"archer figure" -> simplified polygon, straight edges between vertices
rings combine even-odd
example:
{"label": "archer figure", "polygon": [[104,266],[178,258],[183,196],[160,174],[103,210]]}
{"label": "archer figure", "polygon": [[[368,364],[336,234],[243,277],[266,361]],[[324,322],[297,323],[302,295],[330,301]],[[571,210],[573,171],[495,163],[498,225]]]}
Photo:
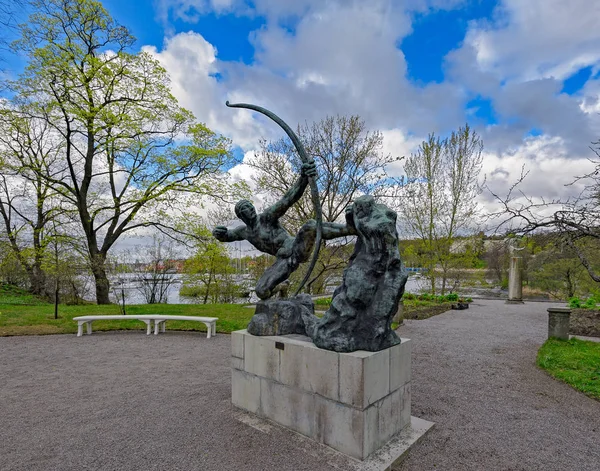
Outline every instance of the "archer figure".
{"label": "archer figure", "polygon": [[[258,250],[276,256],[276,262],[265,271],[258,281],[255,290],[258,297],[264,300],[272,296],[277,285],[287,280],[292,272],[296,270],[301,263],[307,261],[312,251],[316,235],[316,223],[313,219],[306,222],[295,237],[289,234],[280,223],[279,220],[293,204],[299,200],[307,187],[309,179],[316,175],[316,167],[313,160],[302,165],[301,176],[281,199],[258,215],[254,206],[249,200],[240,200],[235,207],[235,213],[245,224],[230,230],[223,226],[217,226],[213,231],[213,235],[222,242],[229,242],[247,240]],[[333,223],[324,223],[322,229],[322,238],[326,240],[356,234],[355,230],[348,225]]]}

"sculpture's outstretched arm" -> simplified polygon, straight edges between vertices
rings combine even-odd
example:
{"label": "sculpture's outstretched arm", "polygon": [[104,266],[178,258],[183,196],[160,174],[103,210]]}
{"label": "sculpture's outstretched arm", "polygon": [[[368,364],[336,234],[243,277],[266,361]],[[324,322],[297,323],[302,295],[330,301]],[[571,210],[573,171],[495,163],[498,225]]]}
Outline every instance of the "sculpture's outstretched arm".
{"label": "sculpture's outstretched arm", "polygon": [[305,170],[308,165],[312,165],[308,167],[314,170],[314,165],[308,164],[303,164],[303,167],[301,175],[288,191],[285,193],[281,199],[265,210],[265,213],[274,219],[278,219],[284,215],[290,207],[294,205],[302,196],[309,182],[309,178]]}
{"label": "sculpture's outstretched arm", "polygon": [[329,240],[344,237],[356,235],[358,234],[355,228],[346,224],[333,223],[323,222],[323,240]]}
{"label": "sculpture's outstretched arm", "polygon": [[245,240],[247,237],[246,231],[246,227],[245,225],[239,226],[233,229],[229,230],[224,226],[217,226],[213,231],[213,236],[222,242],[231,242]]}

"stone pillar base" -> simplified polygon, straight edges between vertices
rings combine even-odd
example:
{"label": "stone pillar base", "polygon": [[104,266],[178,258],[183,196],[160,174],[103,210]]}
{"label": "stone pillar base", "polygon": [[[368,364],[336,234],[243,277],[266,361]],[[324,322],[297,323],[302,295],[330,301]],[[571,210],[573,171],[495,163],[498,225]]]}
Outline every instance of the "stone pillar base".
{"label": "stone pillar base", "polygon": [[350,456],[363,460],[388,442],[394,435],[411,425],[411,341],[403,338],[401,344],[378,352],[357,351],[350,353],[339,353],[317,348],[308,337],[297,335],[254,337],[244,330],[232,332],[232,401],[233,405],[291,429]]}
{"label": "stone pillar base", "polygon": [[570,308],[553,307],[547,309],[548,313],[548,338],[552,337],[564,340],[569,340],[569,329],[571,310]]}
{"label": "stone pillar base", "polygon": [[522,300],[513,299],[509,299],[505,301],[505,304],[524,304],[524,301]]}

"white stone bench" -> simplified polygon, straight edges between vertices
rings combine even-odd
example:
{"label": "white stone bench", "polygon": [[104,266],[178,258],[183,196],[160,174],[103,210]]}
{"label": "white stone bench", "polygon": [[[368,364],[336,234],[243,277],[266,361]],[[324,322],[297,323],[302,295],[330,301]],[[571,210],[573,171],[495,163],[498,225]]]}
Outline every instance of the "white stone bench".
{"label": "white stone bench", "polygon": [[96,320],[131,320],[131,319],[144,321],[147,327],[147,335],[150,335],[152,328],[151,324],[153,319],[153,315],[90,315],[86,316],[73,317],[73,320],[78,322],[78,331],[77,336],[79,337],[83,335],[83,325],[85,324],[87,328],[87,333],[89,336],[92,332],[92,322]]}
{"label": "white stone bench", "polygon": [[201,322],[205,324],[207,328],[207,338],[216,335],[216,322],[219,318],[209,317],[188,316],[178,315],[154,315],[153,318],[155,322],[155,329],[154,333],[156,336],[161,328],[163,333],[165,330],[165,325],[167,320],[194,321]]}
{"label": "white stone bench", "polygon": [[195,321],[204,323],[207,327],[207,338],[210,338],[216,334],[216,322],[219,318],[209,317],[173,315],[169,315],[150,314],[146,315],[92,315],[75,317],[72,319],[78,322],[78,330],[77,337],[83,336],[83,325],[86,325],[88,335],[92,333],[92,322],[96,320],[129,320],[133,319],[145,322],[147,327],[147,336],[151,333],[152,328],[151,324],[154,320],[154,334],[157,335],[160,329],[165,333],[165,325],[167,320]]}

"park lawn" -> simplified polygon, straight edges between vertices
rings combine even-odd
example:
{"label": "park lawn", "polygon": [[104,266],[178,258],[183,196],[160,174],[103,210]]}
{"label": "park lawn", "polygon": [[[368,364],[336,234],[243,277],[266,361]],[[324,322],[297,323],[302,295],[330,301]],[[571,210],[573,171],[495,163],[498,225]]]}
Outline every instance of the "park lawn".
{"label": "park lawn", "polygon": [[[74,317],[86,315],[115,314],[121,314],[118,305],[59,305],[59,319],[54,320],[54,305],[50,304],[27,305],[19,304],[7,304],[4,298],[0,305],[0,336],[58,334],[77,333],[77,322],[72,320]],[[186,304],[155,304],[153,305],[133,305],[125,307],[128,314],[161,314],[215,317],[220,318],[217,322],[217,332],[226,333],[246,328],[255,310],[240,305],[232,304],[212,304],[208,305]],[[108,320],[94,322],[93,327],[94,331],[122,330],[138,330],[145,331],[146,326],[143,322],[136,320]],[[198,322],[170,321],[166,324],[167,330],[206,331],[205,325]]]}
{"label": "park lawn", "polygon": [[567,341],[555,339],[548,339],[537,353],[537,365],[548,372],[551,376],[564,382],[593,398],[600,400],[600,343],[571,339]]}
{"label": "park lawn", "polygon": [[[58,319],[54,319],[54,305],[40,300],[23,290],[6,285],[0,285],[0,336],[58,334],[77,333],[77,324],[72,317],[88,315],[99,315],[122,314],[117,304],[106,305],[85,304],[81,305],[59,305]],[[254,308],[236,304],[155,304],[126,306],[127,314],[162,314],[217,317],[217,333],[227,333],[246,328],[254,313]],[[441,303],[433,301],[415,300],[404,301],[405,318],[423,319],[450,309],[451,303]],[[127,330],[136,330],[145,331],[146,325],[138,320],[108,320],[94,322],[93,327],[94,331]],[[170,321],[166,324],[167,330],[207,331],[203,323],[185,321]],[[320,316],[327,310],[330,299],[324,298],[315,301],[316,314]],[[398,326],[393,324],[394,330]]]}

